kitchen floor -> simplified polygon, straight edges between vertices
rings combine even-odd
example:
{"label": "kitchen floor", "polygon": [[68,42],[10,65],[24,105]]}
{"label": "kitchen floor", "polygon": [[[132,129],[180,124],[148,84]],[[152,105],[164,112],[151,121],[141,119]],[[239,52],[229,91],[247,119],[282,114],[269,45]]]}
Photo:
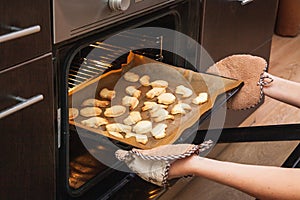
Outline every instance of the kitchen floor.
{"label": "kitchen floor", "polygon": [[[293,141],[289,142],[264,142],[246,143],[224,144],[219,144],[211,151],[209,156],[217,159],[240,163],[263,165],[281,166],[288,156],[300,142],[298,141]],[[181,179],[166,193],[162,199],[191,200],[197,199],[212,200],[254,200],[255,198],[237,190],[200,177],[193,177],[195,178]],[[300,50],[300,35],[296,37],[281,37],[274,34],[272,44],[269,68],[269,72],[274,75],[294,81],[300,82]],[[257,110],[242,123],[241,126],[255,126],[279,124],[300,123],[300,109],[293,107],[270,98],[266,97],[264,104],[260,106]]]}

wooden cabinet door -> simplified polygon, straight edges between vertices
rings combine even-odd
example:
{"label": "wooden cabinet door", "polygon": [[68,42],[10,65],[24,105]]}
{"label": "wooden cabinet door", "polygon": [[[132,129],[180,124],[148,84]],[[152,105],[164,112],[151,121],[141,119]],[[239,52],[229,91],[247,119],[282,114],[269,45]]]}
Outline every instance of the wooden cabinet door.
{"label": "wooden cabinet door", "polygon": [[33,104],[0,119],[0,129],[1,137],[0,144],[1,148],[0,183],[0,199],[39,199],[54,199],[55,191],[55,168],[54,155],[55,145],[54,122],[54,113],[53,104],[54,100],[53,89],[53,80],[52,55],[48,54],[37,59],[19,66],[12,67],[8,70],[0,71],[0,103],[0,116],[10,108],[14,108],[20,99],[26,99],[44,97]]}
{"label": "wooden cabinet door", "polygon": [[217,61],[227,56],[234,54],[249,53],[263,57],[268,60],[269,58],[271,42],[275,23],[278,0],[255,0],[245,5],[241,5],[241,1],[235,0],[205,0],[203,3],[204,15],[202,29],[201,43],[215,61]]}
{"label": "wooden cabinet door", "polygon": [[[1,1],[0,12],[0,70],[4,69],[42,55],[51,51],[51,42],[50,19],[50,7],[51,3],[50,1],[36,0],[28,0],[24,1],[14,0],[8,1]],[[9,35],[18,31],[18,27],[20,29],[17,38],[9,40],[7,40]],[[38,31],[38,26],[41,29]]]}

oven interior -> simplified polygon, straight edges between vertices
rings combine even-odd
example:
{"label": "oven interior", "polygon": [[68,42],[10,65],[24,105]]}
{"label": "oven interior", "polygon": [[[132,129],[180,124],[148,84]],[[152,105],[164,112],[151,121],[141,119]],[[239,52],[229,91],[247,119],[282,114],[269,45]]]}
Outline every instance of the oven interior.
{"label": "oven interior", "polygon": [[[69,130],[70,136],[69,145],[69,185],[72,190],[79,191],[86,186],[90,187],[92,185],[89,182],[93,181],[98,182],[110,176],[114,170],[99,161],[106,156],[111,160],[116,150],[116,146],[125,149],[131,149],[132,147],[115,140],[108,140],[104,136],[96,135],[88,131],[75,126],[69,123]],[[124,63],[125,63],[128,56],[128,49],[110,44],[106,44],[102,42],[96,42],[81,50],[76,54],[70,66],[68,81],[68,89],[70,93],[74,90],[86,83],[101,75],[117,69]],[[182,62],[183,58],[180,57],[161,49],[162,36],[154,38],[146,36],[129,36],[137,42],[137,47],[133,47],[135,53],[160,61],[169,60],[170,63],[178,63],[178,61]],[[140,42],[143,41],[154,43],[157,47],[156,49],[152,48],[143,49],[144,45]],[[197,70],[188,63],[184,66],[192,70]],[[111,55],[115,52],[118,52],[118,57],[115,61],[114,55]],[[116,165],[121,164],[114,160],[115,163],[111,163],[108,165]],[[100,96],[95,93],[93,95],[97,100]],[[69,97],[69,103],[72,103],[72,94]],[[123,34],[119,36],[129,38],[128,35]]]}

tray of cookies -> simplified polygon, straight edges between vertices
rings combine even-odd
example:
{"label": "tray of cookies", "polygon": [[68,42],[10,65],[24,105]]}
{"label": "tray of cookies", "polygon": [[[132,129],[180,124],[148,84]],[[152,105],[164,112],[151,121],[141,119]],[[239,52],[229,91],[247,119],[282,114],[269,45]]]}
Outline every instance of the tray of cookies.
{"label": "tray of cookies", "polygon": [[161,145],[174,143],[186,129],[197,123],[201,116],[211,110],[218,96],[241,86],[243,81],[231,79],[209,74],[196,72],[183,68],[170,65],[130,52],[127,59],[127,63],[120,69],[110,71],[92,80],[69,92],[69,100],[70,104],[69,113],[69,123],[75,126],[89,131],[94,134],[99,134],[132,146],[137,148],[146,149],[150,149]]}

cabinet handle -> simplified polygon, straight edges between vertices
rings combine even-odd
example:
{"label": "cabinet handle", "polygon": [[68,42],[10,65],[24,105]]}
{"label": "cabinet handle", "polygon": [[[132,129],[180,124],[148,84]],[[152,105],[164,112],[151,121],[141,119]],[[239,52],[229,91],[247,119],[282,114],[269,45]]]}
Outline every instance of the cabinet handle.
{"label": "cabinet handle", "polygon": [[39,32],[41,29],[42,28],[38,25],[34,25],[36,26],[32,26],[24,29],[22,29],[19,28],[13,27],[14,30],[18,30],[17,31],[0,36],[0,43],[1,43],[11,40],[19,38]]}
{"label": "cabinet handle", "polygon": [[0,112],[0,119],[1,119],[18,111],[25,108],[30,106],[38,102],[43,100],[44,98],[45,97],[41,94],[34,96],[28,99],[23,99],[25,98],[12,96],[10,97],[16,100],[20,101],[21,102],[12,107],[6,109]]}
{"label": "cabinet handle", "polygon": [[241,3],[241,5],[245,5],[254,1],[255,0],[239,0]]}

